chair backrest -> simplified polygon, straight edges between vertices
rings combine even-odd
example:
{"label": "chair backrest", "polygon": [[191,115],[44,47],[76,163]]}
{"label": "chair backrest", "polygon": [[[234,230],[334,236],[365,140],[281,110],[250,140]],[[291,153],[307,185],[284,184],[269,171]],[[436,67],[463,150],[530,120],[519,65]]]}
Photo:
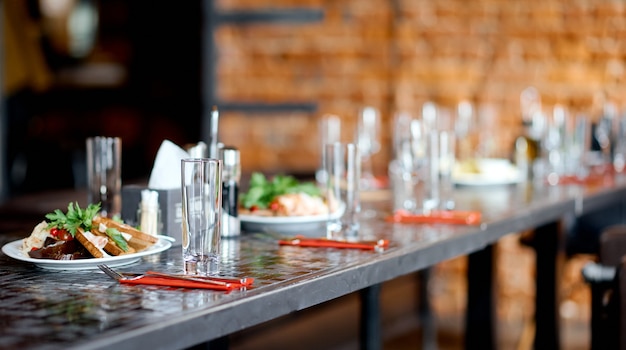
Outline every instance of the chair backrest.
{"label": "chair backrest", "polygon": [[619,267],[622,263],[622,257],[626,255],[626,225],[615,225],[609,227],[603,231],[600,237],[599,259],[601,264],[605,266],[612,266]]}
{"label": "chair backrest", "polygon": [[620,266],[618,270],[618,274],[619,302],[619,315],[618,317],[619,325],[617,328],[619,331],[619,349],[626,350],[626,258],[622,260],[622,261]]}

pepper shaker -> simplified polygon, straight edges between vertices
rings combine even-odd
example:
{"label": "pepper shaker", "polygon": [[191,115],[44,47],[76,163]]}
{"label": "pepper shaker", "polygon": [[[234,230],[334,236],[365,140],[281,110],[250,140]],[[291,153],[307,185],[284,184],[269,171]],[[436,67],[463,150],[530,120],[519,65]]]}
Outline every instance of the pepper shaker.
{"label": "pepper shaker", "polygon": [[240,235],[240,221],[238,215],[238,201],[239,185],[241,173],[239,149],[231,147],[222,147],[220,150],[220,157],[223,163],[222,176],[222,212],[221,237],[232,237]]}

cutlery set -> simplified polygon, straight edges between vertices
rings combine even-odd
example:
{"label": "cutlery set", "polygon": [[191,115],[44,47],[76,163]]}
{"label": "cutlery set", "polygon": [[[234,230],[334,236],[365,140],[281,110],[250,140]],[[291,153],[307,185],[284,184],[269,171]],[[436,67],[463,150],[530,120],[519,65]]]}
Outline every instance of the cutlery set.
{"label": "cutlery set", "polygon": [[399,210],[385,219],[390,222],[414,224],[445,224],[468,225],[479,225],[481,222],[481,212],[475,211],[460,211],[452,210],[432,211],[427,214],[414,214],[404,210]]}
{"label": "cutlery set", "polygon": [[123,284],[143,284],[190,288],[198,288],[229,291],[235,289],[239,289],[252,287],[254,280],[253,278],[240,278],[213,276],[200,276],[175,274],[151,271],[143,273],[122,273],[115,270],[105,264],[101,264],[97,267],[110,277]]}
{"label": "cutlery set", "polygon": [[349,241],[333,240],[321,238],[308,238],[301,236],[294,237],[296,238],[280,240],[278,241],[280,245],[287,245],[305,247],[318,247],[354,249],[373,250],[381,250],[389,246],[389,241],[384,239],[373,241]]}

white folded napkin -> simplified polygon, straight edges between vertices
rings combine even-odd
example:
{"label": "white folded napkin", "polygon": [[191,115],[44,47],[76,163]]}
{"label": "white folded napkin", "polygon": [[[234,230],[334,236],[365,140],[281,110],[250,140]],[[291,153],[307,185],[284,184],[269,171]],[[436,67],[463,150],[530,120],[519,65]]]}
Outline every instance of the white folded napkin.
{"label": "white folded napkin", "polygon": [[189,153],[169,140],[164,140],[161,145],[157,153],[153,168],[149,180],[148,187],[151,189],[165,190],[170,189],[180,188],[181,180],[181,159],[188,158],[190,157]]}

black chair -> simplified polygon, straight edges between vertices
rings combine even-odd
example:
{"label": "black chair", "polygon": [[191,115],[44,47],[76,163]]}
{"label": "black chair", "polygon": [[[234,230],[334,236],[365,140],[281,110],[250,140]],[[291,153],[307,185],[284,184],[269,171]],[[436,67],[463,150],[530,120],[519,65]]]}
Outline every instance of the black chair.
{"label": "black chair", "polygon": [[594,262],[586,264],[583,268],[582,273],[585,280],[591,287],[591,349],[626,349],[626,301],[626,279],[626,232],[626,225],[613,225],[604,230],[600,236],[598,263]]}

